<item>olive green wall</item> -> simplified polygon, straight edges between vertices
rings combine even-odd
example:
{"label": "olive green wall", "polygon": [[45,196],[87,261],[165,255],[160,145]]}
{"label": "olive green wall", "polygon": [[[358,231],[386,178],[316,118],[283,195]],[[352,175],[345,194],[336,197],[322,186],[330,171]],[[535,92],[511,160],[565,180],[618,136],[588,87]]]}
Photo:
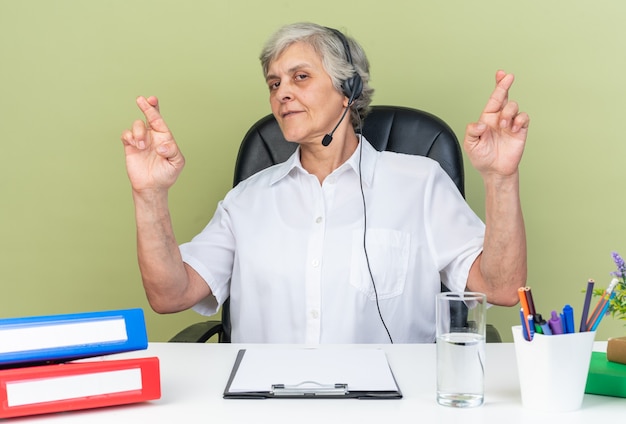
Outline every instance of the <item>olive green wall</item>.
{"label": "olive green wall", "polygon": [[[171,193],[171,208],[179,242],[189,239],[203,227],[229,186],[238,143],[249,125],[269,110],[266,91],[257,58],[263,41],[280,25],[304,19],[339,28],[360,39],[372,63],[372,83],[377,89],[373,103],[413,106],[438,114],[462,137],[466,123],[476,119],[493,86],[493,76],[499,67],[516,74],[517,80],[511,94],[531,116],[532,124],[522,168],[522,192],[529,244],[529,280],[538,308],[546,312],[569,303],[579,309],[587,279],[592,276],[604,287],[613,268],[611,250],[626,252],[624,133],[626,3],[614,1],[557,1],[535,0],[520,2],[455,0],[451,1],[385,0],[293,2],[284,0],[170,1],[0,0],[0,281],[0,316],[4,317],[132,307],[145,307],[151,341],[164,341],[185,324],[200,319],[194,312],[159,317],[147,307],[136,264],[133,211],[119,134],[140,116],[133,102],[137,95],[159,95],[164,113],[187,158],[188,165]],[[506,340],[511,340],[509,326],[517,323],[518,310],[493,307],[488,319],[499,327]],[[475,171],[467,169],[467,200],[483,216],[482,184]],[[597,338],[626,333],[623,322],[605,319]]]}

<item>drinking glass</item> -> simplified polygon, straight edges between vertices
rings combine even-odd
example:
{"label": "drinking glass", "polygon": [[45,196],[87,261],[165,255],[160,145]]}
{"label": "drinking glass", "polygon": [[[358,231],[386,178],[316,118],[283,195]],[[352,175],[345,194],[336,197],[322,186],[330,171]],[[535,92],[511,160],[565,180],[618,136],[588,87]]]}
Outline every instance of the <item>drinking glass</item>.
{"label": "drinking glass", "polygon": [[486,297],[483,293],[471,292],[444,292],[437,295],[436,300],[436,333],[437,355],[437,402],[441,405],[460,408],[480,406],[484,399],[484,367],[486,328]]}

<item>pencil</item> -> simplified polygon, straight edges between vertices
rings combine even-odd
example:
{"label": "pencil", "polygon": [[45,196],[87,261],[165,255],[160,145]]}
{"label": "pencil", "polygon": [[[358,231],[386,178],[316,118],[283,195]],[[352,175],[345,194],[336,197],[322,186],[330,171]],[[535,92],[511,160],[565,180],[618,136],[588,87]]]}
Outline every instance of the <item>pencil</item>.
{"label": "pencil", "polygon": [[595,331],[602,319],[605,315],[607,311],[610,304],[610,300],[612,300],[615,296],[615,292],[612,292],[611,294],[605,303],[600,314],[598,314],[595,321],[592,325],[590,331]]}
{"label": "pencil", "polygon": [[535,320],[537,315],[531,290],[531,288],[529,287],[525,287],[525,292],[528,305],[528,309],[529,308],[527,312],[531,315],[532,315]]}
{"label": "pencil", "polygon": [[583,306],[579,331],[582,332],[587,331],[587,326],[586,324],[588,316],[589,308],[592,296],[593,294],[594,280],[589,278],[587,286],[586,294]]}
{"label": "pencil", "polygon": [[[520,299],[521,304],[521,308],[523,312],[525,318],[529,313],[529,308],[528,301],[526,295],[526,291],[524,287],[522,287],[518,289],[518,295]],[[531,331],[529,323],[527,319],[526,318],[523,322],[526,328],[527,333],[531,338]]]}
{"label": "pencil", "polygon": [[592,313],[591,317],[589,317],[586,324],[586,328],[588,329],[592,328],[593,324],[597,319],[597,318],[607,301],[613,291],[614,288],[618,281],[615,277],[609,285],[605,291],[601,298],[596,305]]}

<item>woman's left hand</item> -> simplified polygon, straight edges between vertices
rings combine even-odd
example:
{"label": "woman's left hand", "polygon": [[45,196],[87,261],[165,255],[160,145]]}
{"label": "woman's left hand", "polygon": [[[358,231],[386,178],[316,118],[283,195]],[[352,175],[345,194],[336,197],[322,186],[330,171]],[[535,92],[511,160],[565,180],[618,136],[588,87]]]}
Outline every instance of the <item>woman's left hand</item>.
{"label": "woman's left hand", "polygon": [[502,177],[506,177],[516,174],[520,163],[526,141],[529,124],[529,115],[524,112],[519,112],[519,108],[516,102],[508,100],[508,94],[514,80],[514,75],[500,70],[496,73],[496,86],[489,99],[477,123],[467,124],[464,142],[464,148],[472,164],[484,177],[492,175]]}

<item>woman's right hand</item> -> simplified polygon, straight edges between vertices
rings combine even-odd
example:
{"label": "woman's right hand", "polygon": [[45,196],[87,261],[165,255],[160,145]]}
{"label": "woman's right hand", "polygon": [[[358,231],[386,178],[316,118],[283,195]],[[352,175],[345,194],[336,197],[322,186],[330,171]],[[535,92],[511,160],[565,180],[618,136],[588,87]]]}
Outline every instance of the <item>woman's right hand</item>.
{"label": "woman's right hand", "polygon": [[153,96],[146,98],[141,96],[135,101],[145,117],[145,121],[137,120],[133,123],[132,128],[124,131],[121,136],[125,151],[127,172],[134,192],[167,190],[174,184],[185,164],[185,159],[178,147],[174,138],[162,117],[159,110],[158,99]]}

